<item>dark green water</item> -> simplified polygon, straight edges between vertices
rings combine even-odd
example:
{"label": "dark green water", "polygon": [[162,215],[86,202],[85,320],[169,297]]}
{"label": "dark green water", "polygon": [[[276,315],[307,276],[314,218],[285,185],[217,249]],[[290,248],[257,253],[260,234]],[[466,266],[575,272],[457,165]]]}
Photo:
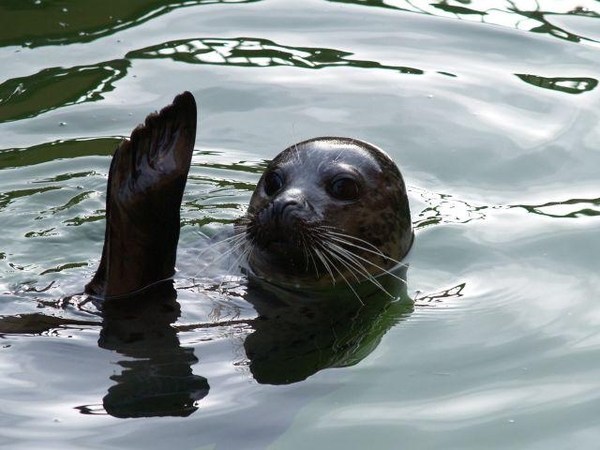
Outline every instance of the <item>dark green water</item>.
{"label": "dark green water", "polygon": [[[600,3],[596,1],[291,1],[6,1],[0,2],[0,386],[0,447],[10,449],[182,448],[187,449],[365,449],[596,448],[600,435],[600,217]],[[245,298],[244,279],[231,279],[227,296],[209,281],[212,272],[201,233],[212,235],[242,214],[266,161],[293,142],[320,135],[343,135],[365,139],[385,149],[399,164],[409,185],[416,239],[410,258],[407,295],[415,300],[414,307],[395,303],[325,327],[296,320],[295,310],[276,327],[249,326],[257,312]],[[149,306],[133,326],[117,315],[103,318],[79,292],[95,270],[102,247],[106,174],[113,149],[148,113],[165,105],[182,89],[194,92],[200,111],[196,150],[184,200],[177,300],[168,314]],[[318,352],[306,350],[302,332],[308,330],[320,347]],[[141,341],[122,336],[123,327],[146,335]],[[164,399],[179,399],[178,408],[166,409]],[[187,288],[201,277],[200,288]],[[317,311],[328,319],[336,312]]]}

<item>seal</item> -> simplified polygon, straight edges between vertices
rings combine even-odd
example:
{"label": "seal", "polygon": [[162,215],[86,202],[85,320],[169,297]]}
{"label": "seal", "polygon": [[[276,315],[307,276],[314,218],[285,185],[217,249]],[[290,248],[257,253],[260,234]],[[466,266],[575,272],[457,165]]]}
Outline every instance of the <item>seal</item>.
{"label": "seal", "polygon": [[[234,235],[229,238],[233,251],[239,251],[239,263],[249,276],[283,288],[319,289],[342,283],[350,287],[365,280],[383,289],[376,276],[389,272],[400,263],[412,245],[413,233],[405,184],[398,167],[384,151],[361,140],[339,137],[321,137],[302,142],[286,149],[269,163],[251,198],[247,214],[234,225]],[[86,293],[103,298],[127,296],[173,276],[180,225],[180,207],[194,146],[196,130],[196,105],[192,94],[185,92],[158,113],[151,114],[116,150],[109,170],[106,206],[106,232],[101,262],[93,279],[86,287]]]}
{"label": "seal", "polygon": [[236,226],[237,234],[246,237],[242,245],[250,274],[279,286],[309,288],[320,288],[342,283],[347,285],[367,279],[373,281],[377,275],[388,272],[406,256],[413,242],[413,232],[405,183],[397,166],[384,151],[364,141],[341,137],[319,137],[295,144],[282,152],[271,161],[262,176],[251,198],[247,214]]}
{"label": "seal", "polygon": [[146,118],[145,123],[133,130],[129,140],[124,140],[114,153],[108,175],[106,206],[106,227],[104,245],[101,260],[95,275],[85,289],[86,294],[102,298],[120,297],[134,294],[148,286],[172,277],[175,271],[176,252],[180,229],[180,208],[195,142],[197,115],[195,99],[191,93],[185,92],[176,97],[172,104]]}

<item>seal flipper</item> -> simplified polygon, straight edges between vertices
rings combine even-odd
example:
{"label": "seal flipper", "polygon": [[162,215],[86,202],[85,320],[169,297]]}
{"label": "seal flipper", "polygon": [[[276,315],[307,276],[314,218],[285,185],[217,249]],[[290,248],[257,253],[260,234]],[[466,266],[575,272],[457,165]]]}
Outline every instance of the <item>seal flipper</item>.
{"label": "seal flipper", "polygon": [[128,295],[152,284],[171,277],[174,273],[177,246],[180,228],[180,208],[195,141],[197,115],[195,99],[191,93],[185,92],[176,97],[171,105],[147,117],[144,124],[139,126],[132,132],[130,140],[123,141],[113,156],[109,172],[107,187],[105,241],[100,264],[94,277],[86,287],[86,293],[102,297],[110,297]]}

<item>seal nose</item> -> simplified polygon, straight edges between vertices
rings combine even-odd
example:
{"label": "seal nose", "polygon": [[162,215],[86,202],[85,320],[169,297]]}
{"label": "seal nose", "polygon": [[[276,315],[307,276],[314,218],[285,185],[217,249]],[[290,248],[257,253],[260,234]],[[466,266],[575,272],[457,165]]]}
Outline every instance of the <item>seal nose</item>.
{"label": "seal nose", "polygon": [[272,212],[273,217],[278,220],[285,222],[289,217],[299,206],[298,200],[288,200],[286,201],[280,201],[274,202]]}
{"label": "seal nose", "polygon": [[268,249],[272,252],[290,254],[302,248],[303,235],[314,221],[314,212],[310,204],[300,190],[289,189],[281,192],[270,201],[263,209],[254,216],[252,225],[248,227],[250,237],[259,248]]}
{"label": "seal nose", "polygon": [[284,223],[289,223],[295,216],[308,209],[308,204],[304,196],[297,192],[290,190],[281,193],[278,197],[274,199],[272,206],[272,217]]}

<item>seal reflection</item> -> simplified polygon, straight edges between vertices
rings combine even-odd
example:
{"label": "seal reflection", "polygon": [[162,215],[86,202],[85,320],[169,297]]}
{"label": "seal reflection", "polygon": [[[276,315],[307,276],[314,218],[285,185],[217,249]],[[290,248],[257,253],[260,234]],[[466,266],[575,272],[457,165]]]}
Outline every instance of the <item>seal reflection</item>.
{"label": "seal reflection", "polygon": [[[251,324],[254,332],[245,338],[244,347],[252,375],[258,383],[280,385],[301,381],[324,369],[355,365],[369,355],[379,344],[383,336],[391,327],[407,317],[413,310],[413,302],[407,294],[406,280],[407,266],[403,264],[394,271],[395,276],[385,275],[377,279],[391,296],[367,281],[353,287],[354,291],[342,286],[327,291],[313,292],[290,291],[252,279],[246,298],[254,307],[259,315]],[[357,300],[356,293],[360,296],[361,303]]]}
{"label": "seal reflection", "polygon": [[[289,291],[251,278],[245,298],[256,309],[257,317],[245,321],[252,331],[244,338],[243,347],[251,375],[258,384],[282,385],[300,382],[324,369],[352,366],[364,359],[376,349],[385,333],[393,326],[407,317],[413,310],[413,303],[407,294],[406,283],[402,283],[398,278],[406,279],[407,266],[403,265],[395,271],[396,277],[388,276],[380,277],[379,281],[386,289],[394,294],[393,298],[368,282],[355,287],[353,292],[344,287],[318,292],[299,292]],[[180,330],[191,331],[195,329],[224,327],[220,320],[193,325],[175,325],[181,311],[172,282],[165,282],[150,288],[137,296],[124,300],[103,302],[103,323],[98,343],[101,348],[114,351],[127,358],[118,362],[123,372],[110,378],[117,383],[109,388],[103,401],[104,410],[112,416],[121,418],[163,416],[188,416],[201,407],[201,400],[210,392],[207,378],[193,374],[192,366],[199,362],[192,348],[181,347],[177,334]],[[357,301],[356,292],[361,296],[362,303]]]}
{"label": "seal reflection", "polygon": [[110,377],[113,383],[102,400],[102,410],[93,404],[75,407],[83,414],[107,414],[119,418],[131,418],[165,416],[189,416],[200,408],[210,389],[207,378],[194,374],[192,369],[199,361],[192,348],[182,346],[178,336],[179,332],[236,326],[242,321],[250,326],[242,344],[251,375],[258,384],[282,385],[301,381],[324,369],[356,365],[376,349],[385,332],[413,312],[413,302],[407,294],[406,281],[407,265],[402,265],[393,272],[395,276],[385,275],[377,279],[392,297],[370,282],[355,286],[355,292],[341,286],[327,291],[293,292],[250,277],[245,299],[252,304],[258,315],[254,318],[235,321],[226,321],[216,318],[200,324],[177,324],[181,309],[172,280],[157,284],[133,296],[99,303],[92,300],[99,308],[102,322],[63,318],[39,313],[0,317],[0,334],[42,334],[62,329],[76,330],[80,328],[101,325],[98,342],[100,348],[116,352],[121,372]]}
{"label": "seal reflection", "polygon": [[188,416],[197,410],[196,403],[209,393],[209,385],[206,378],[193,374],[191,366],[198,362],[192,348],[181,347],[176,331],[172,325],[180,315],[180,306],[176,299],[176,292],[171,281],[167,281],[137,295],[115,302],[106,302],[102,304],[103,321],[98,345],[102,348],[115,351],[128,358],[117,362],[122,369],[121,373],[110,378],[117,383],[109,389],[103,400],[103,405],[106,412],[115,417]]}

